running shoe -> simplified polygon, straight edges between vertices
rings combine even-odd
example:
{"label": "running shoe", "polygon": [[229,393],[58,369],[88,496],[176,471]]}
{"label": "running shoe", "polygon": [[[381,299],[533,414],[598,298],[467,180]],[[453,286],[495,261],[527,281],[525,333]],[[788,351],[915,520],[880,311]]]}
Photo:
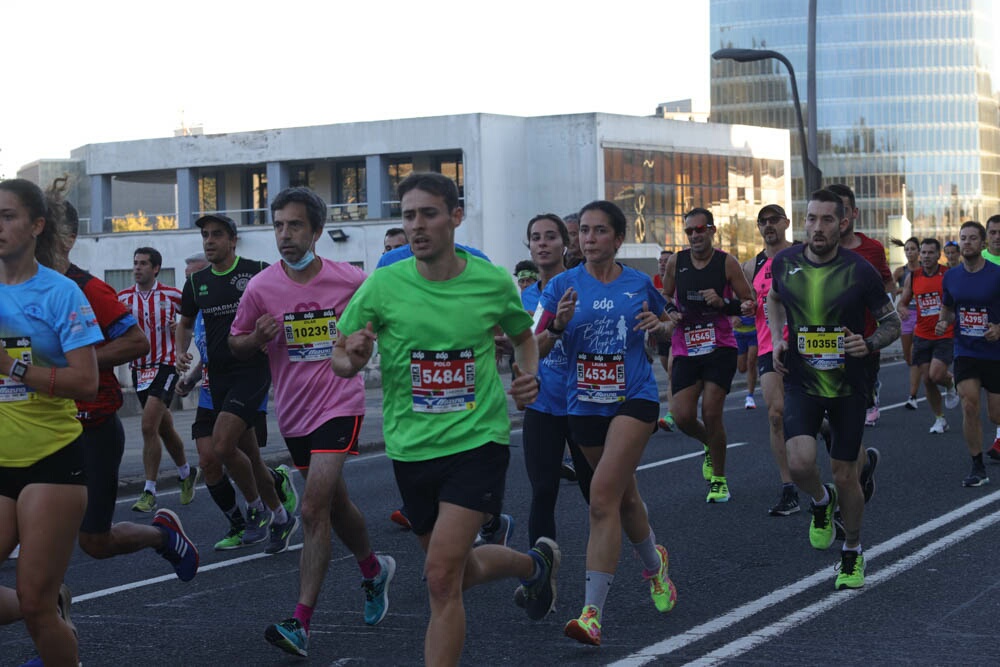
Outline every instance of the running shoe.
{"label": "running shoe", "polygon": [[525,595],[525,609],[528,616],[531,620],[540,620],[552,610],[556,604],[557,594],[556,579],[561,560],[561,552],[556,542],[546,537],[540,537],[528,553],[536,562],[539,566],[540,571],[533,581],[521,581]]}
{"label": "running shoe", "polygon": [[390,520],[400,526],[406,530],[411,530],[411,525],[409,520],[403,513],[401,509],[396,509],[390,516]]}
{"label": "running shoe", "polygon": [[949,430],[949,425],[944,417],[936,417],[936,418],[933,424],[929,429],[929,433],[934,434],[942,434]]}
{"label": "running shoe", "polygon": [[509,543],[512,537],[514,526],[514,519],[511,515],[501,513],[499,525],[494,531],[487,530],[482,526],[473,546],[481,546],[485,544],[493,544],[505,546]]}
{"label": "running shoe", "polygon": [[974,463],[971,470],[970,474],[964,479],[962,483],[964,487],[980,487],[990,482],[984,466],[978,465]]}
{"label": "running shoe", "polygon": [[915,396],[910,396],[904,404],[904,407],[909,410],[918,410],[918,404]]}
{"label": "running shoe", "polygon": [[768,512],[770,516],[787,516],[800,511],[800,506],[798,493],[795,487],[791,485],[787,486],[783,485],[780,498],[778,502],[770,508]]}
{"label": "running shoe", "polygon": [[287,550],[290,539],[299,526],[299,519],[293,515],[289,515],[287,521],[283,524],[278,524],[272,520],[270,527],[270,536],[269,543],[265,549],[266,554],[276,554],[281,553]]}
{"label": "running shoe", "polygon": [[526,607],[526,595],[525,590],[523,585],[519,585],[515,590],[513,598],[516,606],[523,609]]}
{"label": "running shoe", "polygon": [[131,508],[134,511],[139,512],[150,513],[156,508],[157,503],[155,494],[147,490],[143,490],[138,499]]}
{"label": "running shoe", "polygon": [[953,409],[957,407],[960,401],[960,398],[957,392],[954,382],[953,382],[951,387],[947,389],[944,395],[944,401],[946,409]]}
{"label": "running shoe", "polygon": [[816,549],[825,550],[833,543],[835,534],[832,520],[834,511],[837,506],[837,494],[835,486],[828,483],[824,485],[829,495],[829,502],[821,506],[811,503],[812,518],[810,523],[809,536],[811,546]]}
{"label": "running shoe", "polygon": [[657,423],[660,429],[668,432],[672,432],[676,428],[676,424],[674,419],[670,411],[667,411],[658,421]]}
{"label": "running shoe", "polygon": [[581,643],[600,646],[601,638],[600,610],[595,606],[589,605],[584,607],[579,618],[575,619],[569,621],[564,628],[564,634],[569,637]]}
{"label": "running shoe", "polygon": [[729,490],[726,477],[713,475],[709,484],[709,491],[706,498],[706,503],[724,503],[729,501],[731,496]]}
{"label": "running shoe", "polygon": [[995,439],[995,440],[991,448],[987,452],[987,456],[994,461],[1000,462],[1000,437]]}
{"label": "running shoe", "polygon": [[380,572],[375,578],[362,581],[361,586],[365,593],[364,614],[364,620],[366,624],[374,626],[383,620],[389,608],[388,590],[396,569],[396,562],[390,555],[377,555],[380,566]]}
{"label": "running shoe", "polygon": [[578,478],[575,470],[575,466],[571,457],[564,457],[561,466],[560,472],[561,478],[570,482],[576,482]]}
{"label": "running shoe", "polygon": [[224,537],[215,543],[214,549],[220,551],[237,549],[248,545],[243,542],[244,532],[244,528],[239,526],[232,525]]}
{"label": "running shoe", "polygon": [[844,528],[843,522],[839,506],[834,512],[832,519],[835,533],[835,541],[842,542],[846,540],[846,532]]}
{"label": "running shoe", "polygon": [[843,550],[838,574],[836,578],[835,585],[835,590],[854,589],[861,588],[864,584],[865,559],[863,553],[859,553],[851,550]]}
{"label": "running shoe", "polygon": [[267,509],[259,510],[248,507],[245,530],[243,538],[243,545],[249,545],[256,544],[264,541],[269,538],[269,533],[268,529],[273,519],[271,512]]}
{"label": "running shoe", "polygon": [[194,578],[197,573],[199,562],[199,554],[197,549],[184,531],[179,518],[174,512],[168,509],[160,509],[155,513],[152,524],[161,530],[165,539],[165,546],[156,550],[160,555],[172,564],[179,579],[186,582]]}
{"label": "running shoe", "polygon": [[745,400],[745,404],[744,406],[746,410],[751,410],[756,409],[757,406],[754,399],[752,395],[747,395]]}
{"label": "running shoe", "polygon": [[677,597],[676,587],[668,576],[669,558],[666,548],[661,545],[657,545],[656,550],[660,558],[660,567],[656,570],[644,570],[642,575],[649,583],[650,595],[658,611],[664,613],[669,612],[674,608]]}
{"label": "running shoe", "polygon": [[265,637],[268,642],[290,654],[302,657],[308,657],[308,635],[298,619],[293,618],[268,626],[265,631]]}
{"label": "running shoe", "polygon": [[178,478],[180,490],[180,504],[187,505],[193,501],[195,495],[196,485],[199,480],[200,471],[197,466],[191,466],[187,477],[183,479]]}
{"label": "running shoe", "polygon": [[295,514],[299,506],[299,496],[295,486],[290,477],[290,469],[283,464],[274,469],[280,479],[280,490],[283,497],[282,504],[286,511],[290,516]]}
{"label": "running shoe", "polygon": [[871,447],[866,449],[866,461],[859,476],[859,482],[862,487],[864,498],[864,502],[868,503],[874,495],[876,489],[875,478],[875,471],[879,461],[880,453],[878,449]]}
{"label": "running shoe", "polygon": [[713,462],[709,449],[707,445],[703,445],[704,451],[704,455],[702,465],[702,473],[704,481],[710,481],[714,473]]}
{"label": "running shoe", "polygon": [[865,426],[868,427],[875,427],[879,421],[880,415],[879,409],[877,405],[870,408],[866,411]]}

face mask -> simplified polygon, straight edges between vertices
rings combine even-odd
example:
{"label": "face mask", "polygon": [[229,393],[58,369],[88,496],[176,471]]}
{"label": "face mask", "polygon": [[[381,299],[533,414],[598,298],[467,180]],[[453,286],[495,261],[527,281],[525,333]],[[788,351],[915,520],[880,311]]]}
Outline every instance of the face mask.
{"label": "face mask", "polygon": [[284,260],[287,266],[296,271],[303,271],[315,258],[314,253],[309,249],[304,256],[296,263],[291,263],[286,260]]}

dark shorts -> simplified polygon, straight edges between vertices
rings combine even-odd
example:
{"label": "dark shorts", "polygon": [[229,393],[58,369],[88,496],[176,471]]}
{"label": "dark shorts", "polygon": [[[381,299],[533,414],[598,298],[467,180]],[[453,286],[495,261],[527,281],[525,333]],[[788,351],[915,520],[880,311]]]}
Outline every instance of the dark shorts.
{"label": "dark shorts", "polygon": [[[192,434],[192,439],[197,440],[201,438],[211,437],[213,432],[215,423],[218,415],[217,411],[199,406],[196,412],[196,416],[191,428]],[[266,412],[258,411],[255,416],[253,425],[258,445],[261,448],[266,446],[268,437],[268,429],[267,425]]]}
{"label": "dark shorts", "polygon": [[116,505],[119,480],[119,469],[125,446],[125,433],[119,417],[115,415],[96,427],[85,429],[81,437],[84,467],[87,489],[87,505],[80,530],[85,533],[100,534],[110,531]]}
{"label": "dark shorts", "polygon": [[810,395],[797,385],[785,383],[784,412],[783,421],[786,441],[799,436],[808,436],[815,439],[825,415],[828,419],[831,433],[830,457],[842,461],[853,461],[857,458],[862,442],[867,403],[867,396],[855,393],[848,397],[826,398]]}
{"label": "dark shorts", "polygon": [[737,359],[738,353],[736,348],[721,347],[708,354],[696,356],[675,356],[673,361],[671,381],[672,392],[675,394],[684,389],[695,385],[700,381],[713,383],[721,387],[727,394],[731,389],[732,381],[737,368]]}
{"label": "dark shorts", "polygon": [[669,338],[664,342],[658,338],[656,343],[657,355],[661,357],[669,357],[671,349],[671,343]]}
{"label": "dark shorts", "polygon": [[270,387],[271,378],[268,368],[244,368],[211,375],[210,389],[213,405],[219,412],[229,412],[241,418],[249,427],[253,426],[256,415]]}
{"label": "dark shorts", "polygon": [[750,347],[757,348],[758,344],[756,331],[744,332],[735,331],[734,334],[736,339],[738,355],[746,354]]}
{"label": "dark shorts", "polygon": [[143,409],[149,396],[159,398],[165,405],[169,407],[174,397],[174,393],[178,377],[175,367],[171,365],[162,364],[157,367],[155,376],[147,388],[141,391],[138,390],[140,373],[152,372],[152,369],[132,369],[132,377],[133,385],[136,389],[137,396]]}
{"label": "dark shorts", "polygon": [[757,357],[758,376],[762,376],[768,373],[776,372],[773,363],[773,351]]}
{"label": "dark shorts", "polygon": [[618,416],[628,416],[649,424],[651,428],[651,433],[656,431],[659,414],[659,406],[657,402],[641,399],[630,399],[620,405],[614,417],[595,415],[569,415],[568,420],[571,437],[580,447],[604,447],[608,430],[613,419]]}
{"label": "dark shorts", "polygon": [[361,425],[363,421],[363,416],[344,416],[331,419],[306,436],[284,438],[294,464],[300,470],[308,469],[312,453],[343,453],[355,455],[359,453],[358,445]]}
{"label": "dark shorts", "polygon": [[931,363],[932,359],[938,359],[948,367],[952,364],[954,357],[954,338],[947,338],[935,340],[925,339],[914,335],[911,356],[912,366],[918,366]]}
{"label": "dark shorts", "polygon": [[63,448],[27,467],[0,467],[0,495],[17,500],[23,489],[30,484],[62,484],[82,486],[86,484],[81,438],[78,438]]}
{"label": "dark shorts", "polygon": [[976,379],[980,381],[982,388],[991,394],[1000,394],[1000,360],[989,360],[959,356],[954,359],[954,378],[956,386],[965,380]]}
{"label": "dark shorts", "polygon": [[498,515],[502,510],[506,473],[510,456],[509,446],[491,442],[476,448],[451,455],[423,461],[409,462],[393,461],[394,472],[406,514],[416,535],[423,535],[431,532],[437,519],[440,502],[446,502],[475,511]]}

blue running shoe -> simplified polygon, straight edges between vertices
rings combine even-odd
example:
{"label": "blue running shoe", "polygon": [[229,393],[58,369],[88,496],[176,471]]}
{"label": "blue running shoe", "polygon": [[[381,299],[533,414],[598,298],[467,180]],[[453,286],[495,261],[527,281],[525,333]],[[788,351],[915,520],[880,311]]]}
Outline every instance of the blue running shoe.
{"label": "blue running shoe", "polygon": [[298,619],[293,618],[268,626],[265,631],[265,637],[268,642],[290,654],[302,657],[308,657],[308,635]]}
{"label": "blue running shoe", "polygon": [[494,544],[502,546],[507,546],[511,540],[515,523],[514,518],[508,514],[501,513],[499,516],[499,525],[494,531],[489,531],[482,527],[474,542],[474,546],[481,546],[485,544]]}
{"label": "blue running shoe", "polygon": [[192,580],[197,573],[199,562],[199,555],[198,550],[183,530],[179,517],[172,511],[168,509],[160,509],[155,513],[152,524],[161,530],[165,538],[165,546],[156,551],[172,564],[179,579],[186,582]]}
{"label": "blue running shoe", "polygon": [[373,579],[362,581],[362,587],[365,593],[364,616],[365,623],[369,625],[376,625],[384,619],[389,607],[388,588],[394,576],[396,565],[395,561],[391,556],[385,555],[377,556],[380,566],[380,573]]}
{"label": "blue running shoe", "polygon": [[283,524],[278,524],[272,521],[270,528],[270,541],[265,550],[266,554],[276,554],[281,553],[287,550],[290,539],[299,526],[299,521],[297,517],[290,514],[288,520]]}
{"label": "blue running shoe", "polygon": [[273,519],[272,513],[268,509],[258,510],[248,507],[246,522],[244,533],[242,540],[244,545],[250,545],[262,542],[268,538],[269,533],[268,529]]}

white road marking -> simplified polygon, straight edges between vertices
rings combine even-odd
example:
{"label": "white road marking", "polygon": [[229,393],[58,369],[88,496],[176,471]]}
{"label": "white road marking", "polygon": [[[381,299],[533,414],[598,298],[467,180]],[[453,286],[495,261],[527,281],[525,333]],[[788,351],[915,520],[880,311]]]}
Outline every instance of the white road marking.
{"label": "white road marking", "polygon": [[[700,450],[692,453],[681,455],[667,459],[653,462],[636,467],[636,472],[667,464],[689,459],[704,456],[704,450]],[[749,442],[728,443],[727,449],[744,446],[750,444]]]}

